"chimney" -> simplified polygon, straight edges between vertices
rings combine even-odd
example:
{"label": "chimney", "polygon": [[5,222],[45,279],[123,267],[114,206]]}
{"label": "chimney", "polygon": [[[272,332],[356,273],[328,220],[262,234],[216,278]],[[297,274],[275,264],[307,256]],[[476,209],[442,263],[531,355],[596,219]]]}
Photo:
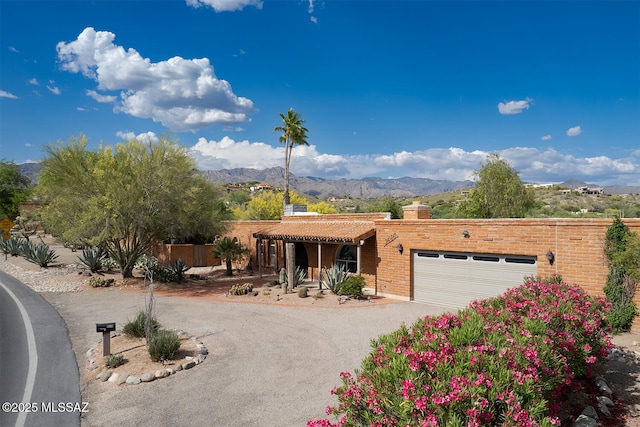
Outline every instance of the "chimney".
{"label": "chimney", "polygon": [[430,219],[431,207],[427,205],[423,205],[420,201],[415,201],[410,205],[404,206],[402,207],[404,214],[404,220],[425,219]]}

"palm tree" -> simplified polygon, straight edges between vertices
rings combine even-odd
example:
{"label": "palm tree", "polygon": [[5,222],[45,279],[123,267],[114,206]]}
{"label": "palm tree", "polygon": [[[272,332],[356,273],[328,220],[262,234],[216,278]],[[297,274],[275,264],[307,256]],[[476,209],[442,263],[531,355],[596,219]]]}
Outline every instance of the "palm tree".
{"label": "palm tree", "polygon": [[224,237],[216,243],[216,246],[212,250],[213,254],[218,258],[225,261],[226,265],[226,276],[232,276],[232,262],[235,261],[240,260],[244,254],[245,254],[249,251],[239,243],[238,240],[228,237]]}
{"label": "palm tree", "polygon": [[308,129],[303,126],[305,120],[300,118],[300,114],[293,111],[293,108],[290,108],[286,115],[280,112],[279,115],[282,120],[283,124],[274,128],[273,132],[282,132],[282,134],[279,138],[279,141],[285,144],[285,188],[283,200],[283,205],[285,206],[290,203],[289,190],[289,172],[292,150],[294,145],[308,145],[308,142],[306,141]]}

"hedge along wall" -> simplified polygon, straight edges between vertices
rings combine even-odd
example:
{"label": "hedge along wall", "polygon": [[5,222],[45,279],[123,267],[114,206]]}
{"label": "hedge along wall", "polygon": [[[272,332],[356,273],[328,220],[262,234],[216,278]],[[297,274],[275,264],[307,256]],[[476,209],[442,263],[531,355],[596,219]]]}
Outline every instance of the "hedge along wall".
{"label": "hedge along wall", "polygon": [[[377,269],[377,291],[382,294],[392,294],[407,299],[412,297],[412,250],[430,250],[500,254],[529,255],[538,257],[538,274],[543,277],[560,273],[565,282],[578,284],[590,294],[605,296],[603,291],[609,270],[607,261],[603,251],[606,230],[612,224],[612,219],[503,219],[481,220],[460,219],[450,220],[427,219],[423,220],[398,220],[376,221],[376,236],[379,261]],[[631,230],[640,233],[640,218],[622,219]],[[554,264],[550,265],[546,258],[548,249],[555,254]],[[633,331],[640,330],[640,319],[634,322]],[[403,254],[398,254],[397,243],[403,244]],[[635,301],[640,307],[640,291],[635,295]],[[469,232],[469,238],[462,236],[463,229]]]}

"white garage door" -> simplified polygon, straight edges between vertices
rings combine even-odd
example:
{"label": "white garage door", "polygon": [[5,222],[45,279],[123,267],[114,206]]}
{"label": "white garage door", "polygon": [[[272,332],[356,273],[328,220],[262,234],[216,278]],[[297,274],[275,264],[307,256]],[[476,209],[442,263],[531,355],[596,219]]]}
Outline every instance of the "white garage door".
{"label": "white garage door", "polygon": [[471,301],[500,295],[508,289],[522,284],[524,276],[537,275],[537,262],[535,256],[506,255],[429,251],[415,251],[413,257],[413,299],[417,301],[460,308],[466,307]]}

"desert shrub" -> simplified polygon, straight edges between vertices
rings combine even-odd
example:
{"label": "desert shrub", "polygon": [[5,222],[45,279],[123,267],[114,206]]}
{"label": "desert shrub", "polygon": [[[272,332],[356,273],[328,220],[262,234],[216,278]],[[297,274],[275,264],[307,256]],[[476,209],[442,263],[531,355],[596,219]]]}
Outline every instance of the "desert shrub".
{"label": "desert shrub", "polygon": [[156,257],[144,254],[136,261],[135,267],[143,270],[147,274],[152,275],[154,281],[165,283],[168,283],[174,281],[174,274],[171,269],[165,268],[161,265],[159,261]]}
{"label": "desert shrub", "polygon": [[156,362],[173,359],[174,354],[180,349],[180,340],[176,332],[164,329],[158,329],[148,342],[148,350],[152,361]]}
{"label": "desert shrub", "polygon": [[345,281],[348,277],[348,272],[345,265],[339,265],[333,264],[330,269],[326,267],[322,269],[322,285],[329,289],[333,293],[337,295],[340,289],[340,287]]}
{"label": "desert shrub", "polygon": [[23,254],[27,260],[36,264],[42,267],[47,267],[51,263],[55,261],[58,257],[54,250],[44,243],[34,244],[26,240],[23,246]]}
{"label": "desert shrub", "polygon": [[327,408],[327,413],[340,418],[336,425],[326,420],[309,421],[306,426],[417,425],[449,425],[453,426],[474,425],[544,426],[559,425],[560,403],[576,377],[590,375],[592,366],[597,362],[605,360],[611,345],[607,335],[608,327],[606,313],[610,306],[600,298],[590,297],[579,287],[562,283],[530,282],[510,290],[499,297],[475,302],[457,313],[426,317],[372,341],[372,351],[355,373],[341,372],[342,384],[331,392],[338,397],[338,405]]}
{"label": "desert shrub", "polygon": [[640,277],[640,238],[637,233],[630,231],[627,225],[617,217],[607,230],[604,251],[609,263],[609,272],[606,285],[603,290],[612,307],[609,316],[613,331],[617,333],[629,330],[634,318],[638,313],[636,305],[633,300]]}
{"label": "desert shrub", "polygon": [[170,271],[172,276],[172,280],[179,283],[183,281],[186,277],[186,273],[190,268],[180,257],[174,264],[169,267],[169,271]]}
{"label": "desert shrub", "polygon": [[363,277],[359,275],[352,275],[344,282],[342,284],[339,289],[337,294],[346,296],[359,297],[363,295],[363,289],[365,286],[365,281]]}
{"label": "desert shrub", "polygon": [[16,239],[13,237],[10,238],[5,240],[6,239],[0,239],[0,249],[2,253],[6,255],[11,254],[12,256],[17,256],[19,251],[15,251],[15,255],[13,253],[12,247],[16,245],[15,244]]}
{"label": "desert shrub", "polygon": [[78,259],[92,272],[97,272],[102,271],[103,267],[103,262],[107,257],[107,253],[103,249],[95,247],[88,247],[83,249],[82,256],[78,256]]}
{"label": "desert shrub", "polygon": [[3,252],[8,254],[12,256],[24,256],[24,247],[29,243],[26,239],[15,237],[17,236],[13,236],[9,239],[3,242]]}
{"label": "desert shrub", "polygon": [[254,286],[250,283],[245,283],[243,284],[237,284],[232,286],[229,292],[229,294],[234,295],[245,295],[252,291]]}
{"label": "desert shrub", "polygon": [[113,354],[108,357],[106,362],[106,366],[110,368],[115,368],[119,366],[124,362],[122,354]]}
{"label": "desert shrub", "polygon": [[89,285],[94,288],[103,287],[107,287],[111,286],[114,282],[114,278],[106,278],[99,276],[92,276],[89,281]]}
{"label": "desert shrub", "polygon": [[[293,286],[296,287],[300,285],[305,281],[307,277],[307,270],[299,266],[296,266],[294,274],[294,282]],[[288,274],[286,269],[283,269],[284,273],[283,279],[283,283],[287,283],[288,285]]]}
{"label": "desert shrub", "polygon": [[[127,322],[123,328],[123,332],[126,336],[130,337],[141,338],[146,337],[145,329],[146,325],[147,315],[145,311],[140,310],[134,319]],[[151,321],[152,330],[155,331],[159,330],[160,324],[154,317]]]}

